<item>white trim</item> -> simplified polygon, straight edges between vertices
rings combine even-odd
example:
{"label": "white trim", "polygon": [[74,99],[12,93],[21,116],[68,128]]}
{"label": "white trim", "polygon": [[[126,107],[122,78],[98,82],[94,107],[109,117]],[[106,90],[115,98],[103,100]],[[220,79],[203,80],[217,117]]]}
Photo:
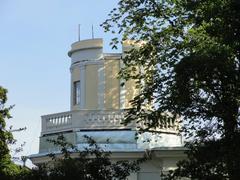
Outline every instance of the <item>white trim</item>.
{"label": "white trim", "polygon": [[103,110],[104,108],[104,101],[105,97],[104,99],[105,84],[105,80],[104,76],[105,78],[104,69],[104,63],[102,63],[98,65],[98,109]]}
{"label": "white trim", "polygon": [[85,83],[86,85],[85,80],[86,82],[85,78],[86,80],[85,75],[86,67],[87,66],[84,65],[80,66],[80,109],[84,109],[85,107]]}
{"label": "white trim", "polygon": [[102,58],[98,60],[89,60],[91,61],[87,60],[78,62],[71,65],[70,70],[74,69],[72,68],[78,66],[79,67],[89,65],[100,65],[104,63],[102,62],[104,62]]}
{"label": "white trim", "polygon": [[73,84],[72,86],[73,77],[72,79],[73,66],[71,66],[70,69],[70,108],[72,111],[73,107]]}
{"label": "white trim", "polygon": [[[126,84],[123,86],[121,86],[122,83],[126,83],[125,80],[121,78],[120,79],[120,85],[119,83],[120,89],[120,98],[119,99],[120,109],[125,109],[125,100],[126,98],[125,99],[126,91],[125,86]],[[120,62],[120,71],[121,69],[124,65],[121,59]]]}

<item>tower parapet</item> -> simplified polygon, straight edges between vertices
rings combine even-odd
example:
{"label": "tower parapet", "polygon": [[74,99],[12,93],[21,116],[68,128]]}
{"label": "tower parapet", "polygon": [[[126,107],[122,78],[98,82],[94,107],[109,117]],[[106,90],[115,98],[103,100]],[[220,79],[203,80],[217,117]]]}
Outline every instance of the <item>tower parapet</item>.
{"label": "tower parapet", "polygon": [[91,39],[79,41],[76,42],[71,45],[71,49],[68,53],[68,55],[71,59],[72,60],[72,64],[83,61],[90,60],[99,60],[102,58],[103,54],[103,39],[99,38],[97,39]]}

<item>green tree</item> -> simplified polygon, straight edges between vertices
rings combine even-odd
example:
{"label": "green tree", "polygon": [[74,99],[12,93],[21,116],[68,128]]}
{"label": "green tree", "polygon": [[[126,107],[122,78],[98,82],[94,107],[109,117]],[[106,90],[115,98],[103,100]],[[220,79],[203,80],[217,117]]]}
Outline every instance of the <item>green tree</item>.
{"label": "green tree", "polygon": [[0,86],[0,179],[8,179],[16,175],[19,171],[19,166],[15,165],[11,160],[11,158],[10,151],[8,146],[9,144],[13,144],[15,141],[12,134],[9,130],[6,129],[6,120],[10,118],[11,118],[10,112],[9,112],[12,107],[13,106],[8,107],[4,106],[7,101],[7,90]]}
{"label": "green tree", "polygon": [[[129,109],[126,119],[126,123],[132,121],[145,122],[146,127],[140,129],[140,131],[154,130],[164,122],[176,119],[179,114],[182,121],[182,131],[187,140],[186,146],[189,150],[187,153],[188,159],[179,163],[176,171],[172,172],[169,178],[187,177],[201,179],[240,179],[240,149],[238,145],[240,141],[239,129],[240,111],[240,2],[236,0],[120,0],[117,7],[110,12],[109,17],[102,25],[106,31],[123,34],[123,39],[114,38],[112,42],[113,47],[123,40],[130,39],[136,42],[144,41],[140,48],[129,51],[123,60],[124,66],[120,72],[120,77],[126,80],[135,79],[140,92],[132,101],[133,108]],[[141,69],[138,74],[136,67]],[[145,106],[152,106],[147,110]]]}
{"label": "green tree", "polygon": [[16,179],[21,180],[35,179],[38,180],[44,179],[55,180],[75,179],[76,180],[111,180],[115,179],[122,180],[127,179],[130,173],[139,171],[139,163],[143,160],[133,161],[126,161],[128,160],[113,162],[110,159],[111,153],[106,151],[99,147],[93,139],[86,137],[89,146],[84,148],[84,150],[80,150],[76,147],[66,141],[63,135],[61,135],[55,140],[49,140],[53,143],[61,148],[61,154],[50,154],[50,157],[52,157],[52,160],[45,164],[41,164],[38,168],[28,171],[26,171],[19,175]]}

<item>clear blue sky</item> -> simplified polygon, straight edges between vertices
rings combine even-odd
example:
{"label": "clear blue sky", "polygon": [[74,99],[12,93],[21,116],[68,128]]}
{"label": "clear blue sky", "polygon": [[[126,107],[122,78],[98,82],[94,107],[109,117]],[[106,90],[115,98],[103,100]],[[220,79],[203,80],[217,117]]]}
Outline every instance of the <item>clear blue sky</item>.
{"label": "clear blue sky", "polygon": [[70,63],[70,58],[66,55],[72,43],[77,40],[77,25],[81,23],[81,38],[86,39],[91,38],[91,25],[94,24],[95,37],[102,37],[105,41],[105,51],[109,52],[111,49],[108,45],[112,36],[109,34],[105,34],[99,26],[106,18],[111,9],[116,6],[118,0],[21,0],[0,0],[0,21],[1,25],[0,32],[0,85],[8,89],[9,105],[15,104],[14,108],[11,112],[13,118],[8,121],[8,125],[13,125],[14,128],[27,127],[25,132],[14,133],[15,137],[19,143],[27,142],[22,154],[27,155],[37,153],[41,126],[41,115],[49,114],[64,111],[68,111],[70,107],[70,75],[69,71]]}

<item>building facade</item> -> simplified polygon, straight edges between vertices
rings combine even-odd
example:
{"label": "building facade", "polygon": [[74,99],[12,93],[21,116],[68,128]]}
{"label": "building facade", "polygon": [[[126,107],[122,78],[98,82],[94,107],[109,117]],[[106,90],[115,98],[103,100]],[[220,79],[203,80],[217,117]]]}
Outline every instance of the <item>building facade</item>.
{"label": "building facade", "polygon": [[141,171],[132,175],[128,179],[135,180],[149,179],[154,180],[160,179],[160,174],[169,170],[175,168],[177,161],[184,158],[184,150],[181,138],[178,134],[178,124],[170,123],[166,124],[161,127],[162,133],[158,134],[144,133],[135,138],[136,130],[136,125],[132,123],[125,126],[121,123],[124,117],[124,109],[131,107],[130,100],[138,93],[133,80],[126,81],[124,86],[121,86],[122,80],[118,78],[118,73],[122,65],[121,59],[126,51],[133,47],[129,41],[123,42],[123,53],[103,53],[103,39],[90,39],[76,42],[71,45],[71,50],[67,53],[71,59],[71,64],[70,68],[71,76],[71,80],[70,111],[46,115],[42,116],[42,126],[40,140],[39,153],[30,157],[34,164],[39,164],[50,160],[47,155],[51,152],[58,152],[57,148],[47,141],[47,139],[56,138],[59,133],[63,133],[67,140],[78,147],[80,149],[87,146],[86,141],[83,136],[86,135],[91,137],[103,148],[112,152],[111,158],[113,161],[126,159],[131,160],[135,160],[143,156],[147,152],[151,152],[152,160],[147,161],[141,165]]}

